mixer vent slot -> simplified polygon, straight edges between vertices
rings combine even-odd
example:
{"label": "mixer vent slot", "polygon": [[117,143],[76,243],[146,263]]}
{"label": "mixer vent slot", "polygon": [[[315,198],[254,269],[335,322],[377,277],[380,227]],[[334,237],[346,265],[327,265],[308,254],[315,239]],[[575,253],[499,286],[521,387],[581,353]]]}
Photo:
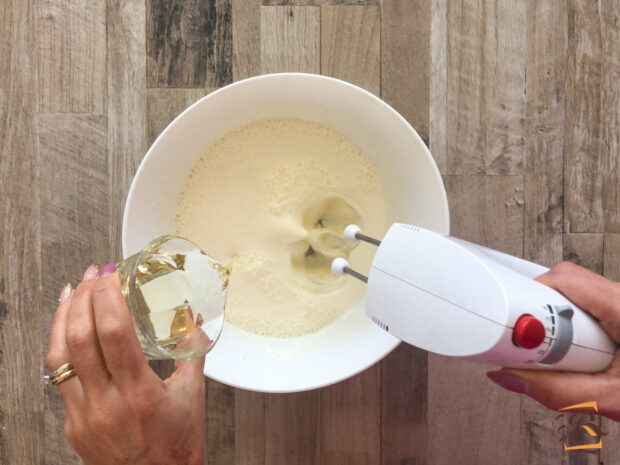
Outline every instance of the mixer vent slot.
{"label": "mixer vent slot", "polygon": [[417,227],[412,225],[405,224],[401,224],[401,228],[406,230],[415,231],[413,232],[418,232],[421,230]]}
{"label": "mixer vent slot", "polygon": [[372,321],[385,331],[389,331],[389,329],[388,325],[384,323],[376,317],[374,315],[372,318]]}

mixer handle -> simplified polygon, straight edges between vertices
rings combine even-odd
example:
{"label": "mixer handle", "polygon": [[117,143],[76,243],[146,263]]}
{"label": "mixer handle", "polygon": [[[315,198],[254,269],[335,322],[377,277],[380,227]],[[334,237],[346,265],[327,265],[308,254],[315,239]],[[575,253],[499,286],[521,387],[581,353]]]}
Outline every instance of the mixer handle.
{"label": "mixer handle", "polygon": [[476,244],[452,237],[449,238],[455,242],[466,244],[467,247],[475,249],[485,254],[502,265],[528,278],[533,279],[540,275],[549,271],[549,268],[543,266],[514,256]]}

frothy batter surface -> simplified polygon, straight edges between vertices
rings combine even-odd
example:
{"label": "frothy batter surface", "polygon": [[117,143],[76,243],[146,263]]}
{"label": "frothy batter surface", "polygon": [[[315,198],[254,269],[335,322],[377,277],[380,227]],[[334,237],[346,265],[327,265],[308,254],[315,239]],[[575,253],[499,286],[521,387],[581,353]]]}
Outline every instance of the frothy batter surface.
{"label": "frothy batter surface", "polygon": [[[293,266],[294,253],[299,261],[308,255],[305,243],[313,233],[308,229],[324,227],[320,217],[310,227],[306,213],[325,199],[343,200],[359,214],[363,227],[368,234],[381,237],[387,229],[382,190],[373,166],[356,145],[335,131],[319,124],[300,119],[287,118],[257,121],[232,131],[216,142],[198,161],[187,180],[179,200],[176,220],[178,234],[194,241],[209,254],[231,269],[226,320],[248,331],[273,337],[290,337],[317,331],[345,313],[364,296],[365,286],[351,277],[330,278],[321,284],[311,281],[304,272]],[[365,272],[369,269],[375,250],[373,246],[363,245],[350,252],[349,260],[355,269]]]}

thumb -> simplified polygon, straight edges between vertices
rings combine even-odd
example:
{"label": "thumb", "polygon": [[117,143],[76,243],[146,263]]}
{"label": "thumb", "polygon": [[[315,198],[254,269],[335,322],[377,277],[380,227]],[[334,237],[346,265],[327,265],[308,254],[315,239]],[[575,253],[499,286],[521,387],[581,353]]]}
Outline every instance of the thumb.
{"label": "thumb", "polygon": [[[175,370],[173,374],[174,378],[179,378],[191,383],[195,383],[199,382],[204,383],[203,374],[205,359],[204,354],[202,357],[187,361],[175,360]],[[188,353],[195,353],[199,351],[208,352],[203,348],[208,347],[212,347],[213,343],[199,326],[197,329],[189,334],[178,342],[177,346],[183,348]],[[196,321],[202,322],[202,318],[199,314]]]}
{"label": "thumb", "polygon": [[200,358],[188,361],[184,361],[176,360],[174,365],[175,369],[173,374],[175,378],[179,378],[191,383],[196,382],[203,382],[205,357],[204,356]]}
{"label": "thumb", "polygon": [[600,403],[613,389],[617,389],[617,381],[605,373],[594,374],[554,371],[546,371],[511,369],[504,368],[498,371],[491,371],[486,374],[490,379],[499,385],[511,391],[525,394],[552,410],[558,410],[565,407],[586,402],[596,401]]}

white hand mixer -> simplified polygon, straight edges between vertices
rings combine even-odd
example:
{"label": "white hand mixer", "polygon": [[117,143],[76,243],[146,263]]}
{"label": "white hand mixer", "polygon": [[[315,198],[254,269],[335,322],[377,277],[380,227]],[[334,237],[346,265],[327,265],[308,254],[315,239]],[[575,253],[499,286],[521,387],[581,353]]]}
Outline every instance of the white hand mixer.
{"label": "white hand mixer", "polygon": [[577,307],[560,293],[532,279],[549,269],[522,259],[449,236],[444,236],[415,226],[394,223],[382,241],[366,236],[357,225],[349,225],[344,231],[344,238],[349,241],[362,240],[378,246],[368,277],[353,270],[345,258],[335,258],[330,266],[335,275],[349,274],[367,283],[366,300],[366,314],[381,328],[405,342],[428,351],[448,356],[455,356],[517,368],[595,372],[607,369],[618,346],[602,329],[594,318]]}

